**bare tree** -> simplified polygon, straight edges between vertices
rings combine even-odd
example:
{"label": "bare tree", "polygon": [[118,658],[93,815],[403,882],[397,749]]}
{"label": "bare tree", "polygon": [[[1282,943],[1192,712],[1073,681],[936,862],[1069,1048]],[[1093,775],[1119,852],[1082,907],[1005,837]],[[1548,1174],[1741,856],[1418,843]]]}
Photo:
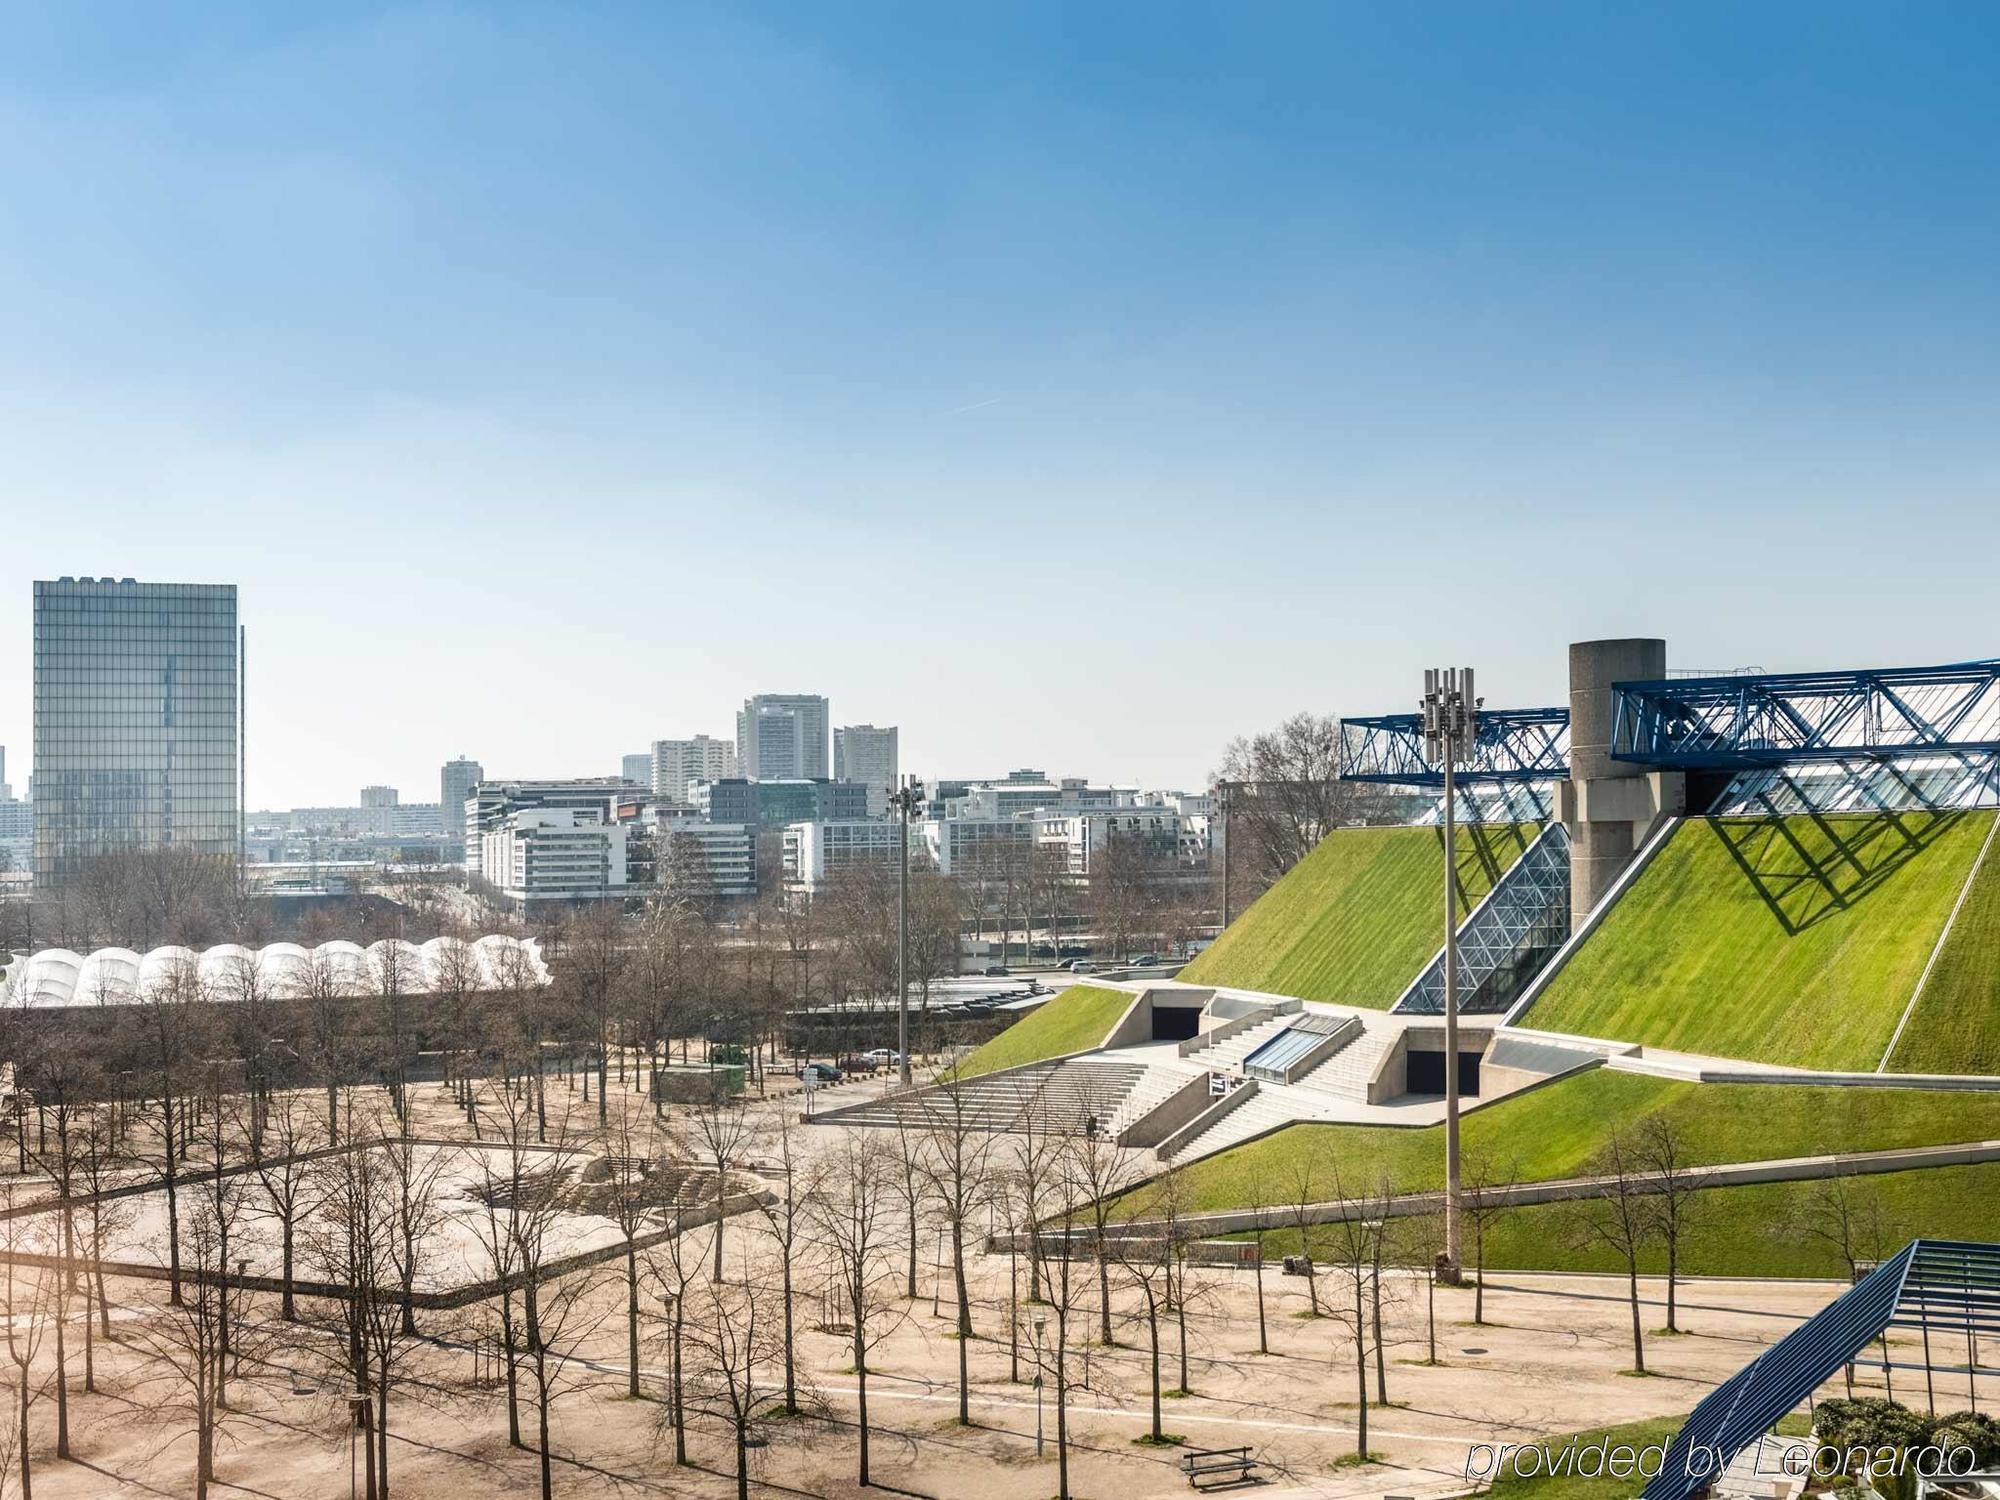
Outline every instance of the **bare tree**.
{"label": "bare tree", "polygon": [[142,1042],[158,1112],[152,1119],[156,1170],[165,1190],[170,1298],[177,1303],[181,1294],[179,1212],[179,1182],[189,1123],[186,1111],[211,1014],[203,981],[192,956],[171,963],[161,978],[138,997]]}
{"label": "bare tree", "polygon": [[692,1388],[696,1402],[728,1424],[734,1443],[734,1465],[737,1500],[749,1500],[749,1439],[752,1423],[771,1393],[764,1378],[778,1351],[767,1305],[768,1291],[751,1275],[738,1284],[710,1281],[700,1297],[696,1315],[691,1321],[691,1336],[701,1356],[695,1364]]}
{"label": "bare tree", "polygon": [[[677,1220],[672,1232],[646,1252],[646,1270],[660,1290],[666,1313],[664,1333],[667,1345],[669,1397],[665,1418],[673,1433],[675,1464],[687,1465],[687,1399],[686,1374],[687,1331],[691,1291],[698,1277],[703,1257],[694,1238]],[[668,1148],[667,1155],[684,1161],[689,1155],[683,1144],[681,1149]],[[675,1139],[671,1127],[665,1127],[668,1141]],[[719,1219],[714,1230],[721,1232]]]}
{"label": "bare tree", "polygon": [[905,1230],[905,1296],[912,1301],[918,1298],[919,1241],[927,1202],[929,1138],[916,1120],[898,1112],[891,1138],[893,1168],[890,1175],[890,1183],[902,1206]]}
{"label": "bare tree", "polygon": [[1461,1203],[1463,1221],[1470,1231],[1473,1250],[1475,1298],[1473,1323],[1478,1326],[1484,1323],[1485,1253],[1488,1237],[1500,1221],[1512,1211],[1511,1191],[1518,1181],[1518,1169],[1511,1159],[1502,1161],[1489,1151],[1474,1153],[1468,1162]]}
{"label": "bare tree", "polygon": [[279,1228],[282,1320],[296,1321],[295,1274],[296,1245],[299,1226],[315,1205],[318,1178],[311,1155],[319,1141],[304,1095],[294,1089],[276,1092],[262,1114],[265,1129],[252,1137],[252,1167],[262,1191],[262,1202],[251,1204],[251,1213],[275,1220]]}
{"label": "bare tree", "polygon": [[848,1132],[827,1158],[824,1190],[814,1201],[814,1213],[846,1316],[857,1385],[858,1484],[871,1485],[868,1386],[870,1350],[886,1333],[894,1306],[890,1265],[892,1237],[889,1179],[892,1156],[883,1143],[863,1132]]}
{"label": "bare tree", "polygon": [[780,1280],[778,1305],[781,1327],[783,1409],[788,1416],[799,1412],[795,1311],[795,1297],[799,1251],[810,1230],[812,1211],[820,1189],[818,1171],[810,1170],[798,1136],[803,1127],[790,1111],[779,1111],[769,1136],[783,1188],[759,1205],[775,1244]]}
{"label": "bare tree", "polygon": [[1635,1129],[1634,1151],[1641,1169],[1648,1175],[1653,1192],[1651,1204],[1659,1238],[1665,1250],[1667,1278],[1667,1333],[1678,1333],[1676,1290],[1683,1237],[1700,1223],[1703,1203],[1702,1191],[1708,1186],[1713,1174],[1691,1163],[1689,1146],[1679,1127],[1667,1116],[1656,1114],[1645,1117]]}
{"label": "bare tree", "polygon": [[959,1423],[969,1425],[969,1347],[973,1338],[970,1295],[966,1272],[966,1242],[976,1216],[992,1203],[992,1136],[979,1127],[968,1090],[954,1074],[927,1097],[928,1147],[921,1157],[927,1192],[949,1237],[954,1287],[959,1393]]}
{"label": "bare tree", "polygon": [[713,1281],[723,1281],[723,1231],[730,1169],[755,1135],[754,1129],[741,1100],[724,1094],[719,1094],[693,1112],[693,1141],[699,1144],[704,1158],[715,1174],[715,1204],[716,1216],[713,1240]]}
{"label": "bare tree", "polygon": [[1381,1247],[1391,1190],[1385,1177],[1371,1198],[1346,1192],[1336,1165],[1331,1186],[1335,1200],[1345,1204],[1345,1211],[1325,1226],[1323,1236],[1340,1290],[1340,1299],[1333,1303],[1332,1312],[1354,1339],[1357,1413],[1356,1459],[1370,1462],[1368,1443],[1368,1375],[1371,1326],[1376,1329],[1379,1344],[1379,1309],[1376,1299],[1383,1256]]}
{"label": "bare tree", "polygon": [[0,1242],[10,1263],[9,1274],[0,1277],[0,1324],[4,1325],[6,1351],[14,1372],[16,1446],[22,1500],[33,1500],[30,1423],[32,1406],[38,1392],[34,1369],[53,1313],[56,1273],[46,1268],[23,1264],[20,1258],[30,1250],[26,1218],[15,1216],[16,1190],[11,1183],[4,1188],[5,1216],[0,1219]]}
{"label": "bare tree", "polygon": [[1227,835],[1262,885],[1273,882],[1309,853],[1327,833],[1351,819],[1357,811],[1355,785],[1339,779],[1344,766],[1338,718],[1301,712],[1268,731],[1230,742],[1214,779],[1230,792]]}
{"label": "bare tree", "polygon": [[1622,1132],[1614,1132],[1592,1159],[1587,1174],[1600,1180],[1597,1193],[1571,1202],[1567,1215],[1574,1241],[1582,1248],[1602,1248],[1619,1257],[1627,1274],[1635,1374],[1645,1374],[1644,1350],[1638,1279],[1640,1261],[1657,1236],[1657,1216],[1647,1198],[1650,1184],[1631,1140]]}

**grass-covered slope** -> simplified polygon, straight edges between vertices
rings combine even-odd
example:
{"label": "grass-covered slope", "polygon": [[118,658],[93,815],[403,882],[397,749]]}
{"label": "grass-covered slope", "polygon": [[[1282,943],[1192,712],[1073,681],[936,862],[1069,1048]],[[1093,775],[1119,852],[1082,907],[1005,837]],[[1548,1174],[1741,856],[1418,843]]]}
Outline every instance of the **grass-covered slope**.
{"label": "grass-covered slope", "polygon": [[1135,997],[1129,992],[1085,984],[1072,986],[1054,996],[1005,1031],[980,1046],[958,1065],[958,1077],[971,1077],[1099,1046]]}
{"label": "grass-covered slope", "polygon": [[[1189,983],[1233,986],[1378,1009],[1391,1006],[1442,944],[1443,848],[1439,828],[1337,829],[1242,914],[1178,978]],[[1461,914],[1470,911],[1538,833],[1534,824],[1465,825],[1459,829],[1456,861]]]}
{"label": "grass-covered slope", "polygon": [[[2000,1138],[2000,1093],[1763,1084],[1697,1084],[1597,1069],[1475,1109],[1462,1117],[1463,1148],[1469,1176],[1532,1181],[1580,1175],[1610,1134],[1656,1113],[1675,1124],[1690,1164],[1710,1164]],[[1189,1164],[1177,1177],[1181,1209],[1194,1212],[1276,1204],[1299,1198],[1302,1172],[1310,1172],[1309,1194],[1314,1200],[1364,1196],[1387,1184],[1398,1192],[1438,1188],[1443,1184],[1443,1127],[1411,1128],[1301,1123]],[[1161,1189],[1155,1184],[1128,1196],[1120,1211],[1142,1215]]]}
{"label": "grass-covered slope", "polygon": [[1888,1065],[1891,1071],[2000,1073],[2000,847],[1989,847]]}
{"label": "grass-covered slope", "polygon": [[1899,814],[1692,819],[1683,823],[1524,1017],[1522,1025],[1712,1055],[1835,1070],[1873,1070],[1879,1063],[1992,823],[1990,811]]}

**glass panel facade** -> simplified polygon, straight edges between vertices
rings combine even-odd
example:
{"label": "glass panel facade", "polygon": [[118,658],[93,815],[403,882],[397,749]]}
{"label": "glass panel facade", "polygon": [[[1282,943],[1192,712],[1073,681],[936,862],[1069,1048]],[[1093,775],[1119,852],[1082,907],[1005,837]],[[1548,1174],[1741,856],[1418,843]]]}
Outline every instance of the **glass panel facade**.
{"label": "glass panel facade", "polygon": [[240,851],[238,592],[234,585],[158,584],[86,579],[34,583],[34,757],[35,879],[38,892],[51,892],[73,882],[85,861],[99,854],[164,845],[236,857]]}

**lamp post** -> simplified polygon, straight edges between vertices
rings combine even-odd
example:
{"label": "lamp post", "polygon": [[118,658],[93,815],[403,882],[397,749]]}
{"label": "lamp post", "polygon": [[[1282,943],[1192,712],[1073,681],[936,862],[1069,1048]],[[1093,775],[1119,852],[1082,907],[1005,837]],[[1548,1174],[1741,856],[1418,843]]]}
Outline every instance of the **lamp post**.
{"label": "lamp post", "polygon": [[922,786],[914,777],[905,777],[903,786],[889,797],[889,804],[897,812],[900,826],[898,872],[898,925],[897,975],[899,1080],[901,1087],[908,1089],[912,1082],[908,1029],[908,970],[909,828],[912,814],[923,800]]}
{"label": "lamp post", "polygon": [[1474,694],[1474,674],[1471,668],[1427,669],[1421,707],[1427,760],[1443,769],[1444,904],[1446,1147],[1445,1244],[1439,1273],[1450,1285],[1459,1283],[1461,1268],[1462,1185],[1459,1107],[1457,909],[1455,881],[1455,766],[1476,734],[1479,700]]}
{"label": "lamp post", "polygon": [[1036,1455],[1038,1460],[1044,1456],[1044,1440],[1042,1350],[1046,1316],[1039,1313],[1032,1320],[1033,1341],[1036,1359],[1035,1389],[1036,1393]]}

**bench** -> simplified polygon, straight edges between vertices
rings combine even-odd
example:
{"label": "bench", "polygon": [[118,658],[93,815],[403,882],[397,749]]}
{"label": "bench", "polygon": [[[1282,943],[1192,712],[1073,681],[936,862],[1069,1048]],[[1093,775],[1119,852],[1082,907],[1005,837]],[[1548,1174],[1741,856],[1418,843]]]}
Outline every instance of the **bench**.
{"label": "bench", "polygon": [[1251,1449],[1246,1446],[1229,1449],[1189,1451],[1181,1456],[1181,1467],[1192,1488],[1201,1490],[1249,1482],[1256,1479],[1256,1461],[1251,1455]]}

